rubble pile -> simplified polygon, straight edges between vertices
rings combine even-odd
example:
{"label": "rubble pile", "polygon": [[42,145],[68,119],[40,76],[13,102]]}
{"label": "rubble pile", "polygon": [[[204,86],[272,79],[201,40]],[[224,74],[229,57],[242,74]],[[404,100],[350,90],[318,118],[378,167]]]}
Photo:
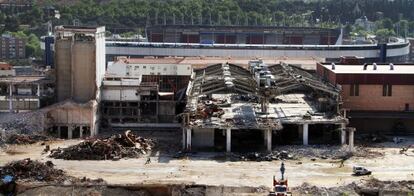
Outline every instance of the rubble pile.
{"label": "rubble pile", "polygon": [[286,151],[281,151],[279,152],[263,153],[253,152],[245,154],[232,154],[231,157],[233,159],[244,161],[263,161],[282,160],[293,159],[294,157]]}
{"label": "rubble pile", "polygon": [[73,160],[118,160],[125,157],[132,158],[138,157],[145,154],[153,148],[154,144],[153,140],[140,137],[134,134],[130,131],[126,131],[125,133],[113,135],[110,137],[102,139],[89,139],[78,144],[65,148],[61,149],[61,148],[51,150],[50,157],[58,159]]}
{"label": "rubble pile", "polygon": [[313,186],[307,183],[304,183],[300,186],[292,188],[292,192],[299,195],[381,195],[380,192],[385,191],[389,193],[388,195],[404,195],[413,191],[414,191],[414,181],[381,181],[375,178],[372,178],[359,182],[358,183],[354,182],[344,186],[325,188],[327,187],[321,187]]}
{"label": "rubble pile", "polygon": [[6,139],[6,143],[9,144],[33,144],[42,141],[49,141],[50,139],[46,136],[37,134],[33,135],[21,134],[12,134]]}
{"label": "rubble pile", "polygon": [[50,161],[44,163],[34,160],[28,158],[22,160],[10,162],[3,167],[0,167],[0,177],[9,176],[13,177],[15,180],[25,182],[31,182],[35,181],[40,182],[68,183],[86,183],[101,184],[105,182],[101,179],[92,180],[85,177],[81,179],[66,175],[66,173],[62,170],[54,168],[54,164]]}
{"label": "rubble pile", "polygon": [[292,192],[301,195],[357,195],[359,194],[355,191],[356,187],[356,183],[352,183],[346,186],[334,187],[328,187],[330,188],[325,187],[321,187],[313,186],[307,183],[304,183],[300,186],[292,188]]}
{"label": "rubble pile", "polygon": [[367,148],[361,147],[355,147],[355,152],[350,152],[347,146],[339,146],[319,145],[301,146],[291,145],[289,146],[281,146],[274,148],[272,152],[268,153],[253,152],[245,153],[234,153],[230,155],[230,158],[236,161],[261,161],[284,160],[297,160],[302,158],[323,159],[348,159],[353,156],[360,157],[370,158],[383,156],[384,154],[380,152],[373,151]]}
{"label": "rubble pile", "polygon": [[36,181],[59,182],[63,182],[66,178],[64,171],[57,169],[53,168],[53,163],[49,161],[44,163],[38,161],[34,161],[28,158],[28,159],[21,160],[8,163],[4,167],[0,168],[0,172],[1,176],[9,175],[14,177],[20,180]]}
{"label": "rubble pile", "polygon": [[355,146],[355,150],[351,153],[348,148],[348,146],[314,145],[305,146],[297,145],[291,145],[289,146],[280,146],[272,150],[275,151],[285,151],[293,157],[293,159],[307,158],[334,159],[347,159],[353,156],[360,157],[370,158],[383,156],[384,154],[380,152],[373,151],[367,148],[363,147]]}
{"label": "rubble pile", "polygon": [[375,178],[374,178],[367,180],[363,185],[363,186],[358,187],[361,189],[377,189],[380,187],[384,190],[403,191],[407,191],[411,192],[414,191],[414,180],[406,181],[381,181]]}
{"label": "rubble pile", "polygon": [[31,134],[42,130],[42,119],[41,119],[43,115],[40,111],[32,111],[30,112],[16,113],[12,113],[2,114],[0,120],[0,128],[6,131],[6,133],[10,133]]}

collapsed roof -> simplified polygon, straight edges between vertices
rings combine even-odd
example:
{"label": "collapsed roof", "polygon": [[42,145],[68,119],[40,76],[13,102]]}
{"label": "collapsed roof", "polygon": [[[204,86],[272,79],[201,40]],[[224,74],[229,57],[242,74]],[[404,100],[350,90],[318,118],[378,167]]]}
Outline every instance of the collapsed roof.
{"label": "collapsed roof", "polygon": [[259,61],[251,61],[248,70],[233,64],[216,64],[194,71],[187,92],[188,101],[187,104],[187,110],[190,114],[186,126],[192,127],[213,128],[219,128],[230,127],[238,129],[282,129],[282,123],[327,123],[338,124],[345,121],[338,113],[339,89],[332,85],[324,82],[315,76],[298,67],[282,63],[270,66],[266,65]]}

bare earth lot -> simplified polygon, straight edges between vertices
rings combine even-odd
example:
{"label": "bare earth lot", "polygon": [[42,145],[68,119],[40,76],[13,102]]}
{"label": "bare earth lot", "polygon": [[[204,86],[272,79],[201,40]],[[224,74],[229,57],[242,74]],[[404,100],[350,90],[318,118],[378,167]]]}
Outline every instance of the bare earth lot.
{"label": "bare earth lot", "polygon": [[[0,150],[0,166],[8,162],[28,158],[44,161],[51,160],[60,169],[64,170],[75,177],[102,178],[111,184],[135,184],[139,183],[150,184],[179,184],[183,183],[194,184],[255,187],[264,186],[270,189],[273,175],[280,176],[279,171],[280,161],[263,162],[227,161],[223,159],[217,159],[217,153],[198,153],[188,158],[180,159],[175,159],[170,156],[156,153],[151,154],[151,164],[144,164],[148,159],[144,157],[137,159],[122,159],[118,161],[68,161],[48,158],[46,154],[42,154],[44,146],[37,144],[31,145],[13,145]],[[300,185],[305,182],[322,187],[334,187],[348,184],[352,182],[358,182],[362,179],[366,179],[371,177],[351,177],[352,165],[364,165],[373,171],[372,177],[382,180],[388,180],[397,181],[414,179],[414,149],[410,149],[406,155],[399,153],[400,148],[409,144],[414,144],[414,138],[406,138],[404,143],[396,145],[390,142],[377,145],[382,147],[371,147],[373,150],[383,152],[385,156],[366,159],[358,157],[353,157],[345,161],[344,167],[340,168],[339,160],[319,159],[312,161],[307,157],[300,160],[289,160],[285,161],[287,175],[291,187]],[[47,142],[51,148],[63,147],[79,143],[82,140],[67,140]]]}

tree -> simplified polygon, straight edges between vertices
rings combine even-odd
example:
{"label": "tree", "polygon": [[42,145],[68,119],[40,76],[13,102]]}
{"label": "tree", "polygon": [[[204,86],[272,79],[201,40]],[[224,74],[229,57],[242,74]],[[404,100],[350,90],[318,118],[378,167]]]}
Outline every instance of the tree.
{"label": "tree", "polygon": [[11,16],[7,16],[5,20],[5,30],[8,31],[14,32],[19,30],[19,21],[17,17]]}
{"label": "tree", "polygon": [[376,36],[378,41],[384,43],[386,43],[389,38],[390,37],[396,34],[395,33],[393,30],[382,28],[384,29],[378,29],[375,33]]}

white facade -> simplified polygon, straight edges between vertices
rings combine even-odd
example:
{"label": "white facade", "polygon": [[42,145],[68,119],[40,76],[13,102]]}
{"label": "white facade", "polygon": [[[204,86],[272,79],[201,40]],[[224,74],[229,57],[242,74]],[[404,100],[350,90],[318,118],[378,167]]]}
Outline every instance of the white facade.
{"label": "white facade", "polygon": [[110,62],[108,65],[107,76],[132,77],[138,77],[142,75],[164,75],[185,76],[190,76],[192,71],[191,69],[191,65],[187,64],[161,64],[139,63],[126,63],[122,61],[115,62]]}

